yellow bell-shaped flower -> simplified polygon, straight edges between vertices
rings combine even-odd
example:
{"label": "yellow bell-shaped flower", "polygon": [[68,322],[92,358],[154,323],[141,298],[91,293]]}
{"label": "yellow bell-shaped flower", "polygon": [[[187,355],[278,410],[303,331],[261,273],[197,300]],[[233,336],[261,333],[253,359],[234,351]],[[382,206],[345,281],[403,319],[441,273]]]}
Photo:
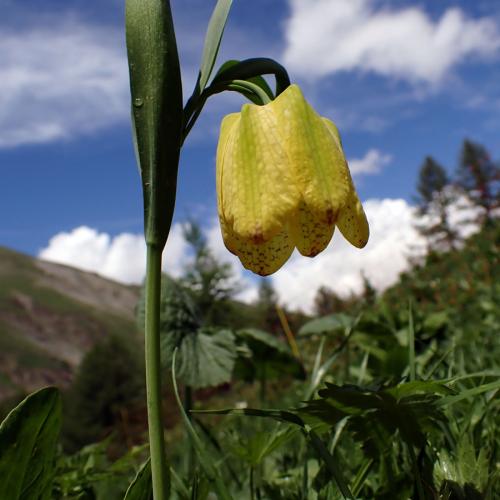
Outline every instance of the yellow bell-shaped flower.
{"label": "yellow bell-shaped flower", "polygon": [[296,247],[302,255],[313,257],[324,250],[330,241],[336,225],[350,243],[359,248],[366,246],[369,235],[368,223],[350,176],[337,129],[331,121],[318,115],[307,102],[298,86],[291,85],[273,101],[263,106],[245,104],[240,112],[226,116],[222,122],[216,164],[218,211],[224,243],[231,252],[239,257],[245,267],[260,275],[271,275],[286,262]]}

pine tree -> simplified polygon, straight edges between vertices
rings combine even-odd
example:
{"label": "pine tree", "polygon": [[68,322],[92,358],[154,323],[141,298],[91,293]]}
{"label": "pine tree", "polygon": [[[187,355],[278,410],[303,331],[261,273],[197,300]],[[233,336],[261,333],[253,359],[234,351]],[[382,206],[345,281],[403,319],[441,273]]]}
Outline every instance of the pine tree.
{"label": "pine tree", "polygon": [[361,273],[363,284],[363,289],[361,295],[365,304],[372,305],[374,304],[377,298],[377,291],[363,270]]}
{"label": "pine tree", "polygon": [[449,219],[449,207],[454,202],[456,197],[445,169],[431,157],[427,156],[420,169],[417,186],[417,207],[418,213],[423,219],[416,224],[417,230],[427,239],[430,250],[446,250],[453,249],[456,245],[458,235],[456,231],[451,227]]}
{"label": "pine tree", "polygon": [[459,186],[473,203],[481,209],[482,213],[480,223],[489,223],[493,217],[493,211],[499,207],[499,201],[500,193],[499,189],[500,179],[500,171],[499,164],[494,162],[491,158],[487,150],[481,145],[465,138],[462,148],[457,174],[457,181]]}
{"label": "pine tree", "polygon": [[321,286],[317,291],[314,300],[314,311],[318,316],[322,316],[342,311],[346,308],[347,301],[345,301],[340,297],[330,288],[326,286]]}
{"label": "pine tree", "polygon": [[257,304],[264,329],[269,332],[280,332],[280,324],[276,309],[276,306],[278,302],[278,297],[270,279],[268,278],[261,278],[259,283]]}
{"label": "pine tree", "polygon": [[[119,424],[123,418],[122,411],[132,408],[140,403],[145,389],[144,385],[142,359],[141,352],[133,341],[115,336],[111,336],[96,344],[84,357],[79,367],[72,385],[66,397],[66,412],[63,428],[63,442],[66,449],[73,452],[90,443],[101,440],[112,432],[122,430]],[[125,436],[119,436],[121,440]]]}
{"label": "pine tree", "polygon": [[230,264],[220,262],[213,254],[209,247],[200,225],[193,221],[184,224],[183,233],[185,239],[193,249],[194,261],[186,267],[184,275],[180,281],[191,293],[202,316],[204,325],[222,324],[224,315],[223,306],[224,302],[239,291],[239,286],[236,282]]}

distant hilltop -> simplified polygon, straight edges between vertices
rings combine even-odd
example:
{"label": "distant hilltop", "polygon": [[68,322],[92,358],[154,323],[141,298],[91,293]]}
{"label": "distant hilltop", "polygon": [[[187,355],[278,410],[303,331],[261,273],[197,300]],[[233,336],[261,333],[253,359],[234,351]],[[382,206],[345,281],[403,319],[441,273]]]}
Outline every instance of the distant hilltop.
{"label": "distant hilltop", "polygon": [[48,384],[67,387],[71,381],[76,368],[87,351],[99,340],[111,334],[128,337],[139,335],[135,323],[134,312],[139,296],[139,287],[124,285],[91,273],[66,266],[43,261],[0,246],[0,402],[19,393],[29,392]]}

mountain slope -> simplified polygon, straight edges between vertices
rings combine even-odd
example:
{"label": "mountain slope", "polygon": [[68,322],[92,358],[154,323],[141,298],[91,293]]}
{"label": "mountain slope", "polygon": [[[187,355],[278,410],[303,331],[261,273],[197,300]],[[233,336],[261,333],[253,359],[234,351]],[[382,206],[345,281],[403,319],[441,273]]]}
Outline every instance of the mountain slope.
{"label": "mountain slope", "polygon": [[138,299],[139,288],[113,282],[99,276],[68,267],[43,261],[0,247],[0,400],[20,392],[30,391],[47,384],[68,385],[83,355],[101,338],[113,334],[129,337],[138,335],[134,318],[134,309]]}

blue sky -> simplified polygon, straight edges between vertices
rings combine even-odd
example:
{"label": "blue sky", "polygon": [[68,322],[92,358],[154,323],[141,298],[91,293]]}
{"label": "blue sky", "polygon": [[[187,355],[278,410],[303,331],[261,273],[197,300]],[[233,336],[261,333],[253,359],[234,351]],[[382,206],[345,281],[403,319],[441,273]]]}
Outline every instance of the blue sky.
{"label": "blue sky", "polygon": [[[285,64],[293,81],[300,83],[306,96],[319,112],[338,124],[362,200],[403,200],[406,208],[411,204],[418,169],[425,155],[431,154],[452,171],[456,164],[461,142],[466,136],[484,144],[496,158],[500,158],[500,5],[496,0],[474,1],[278,0],[234,1],[219,60],[257,56],[272,57]],[[34,255],[47,247],[54,236],[85,226],[111,241],[122,234],[138,235],[143,228],[140,186],[131,144],[128,114],[128,80],[124,42],[124,1],[112,0],[0,0],[0,170],[0,244]],[[215,215],[214,159],[219,122],[225,113],[237,111],[243,102],[235,95],[217,98],[210,102],[182,152],[176,222],[195,215],[210,233]],[[206,25],[215,1],[201,0],[174,0],[173,4],[186,95],[187,99],[195,81]],[[78,265],[78,256],[59,260]]]}

